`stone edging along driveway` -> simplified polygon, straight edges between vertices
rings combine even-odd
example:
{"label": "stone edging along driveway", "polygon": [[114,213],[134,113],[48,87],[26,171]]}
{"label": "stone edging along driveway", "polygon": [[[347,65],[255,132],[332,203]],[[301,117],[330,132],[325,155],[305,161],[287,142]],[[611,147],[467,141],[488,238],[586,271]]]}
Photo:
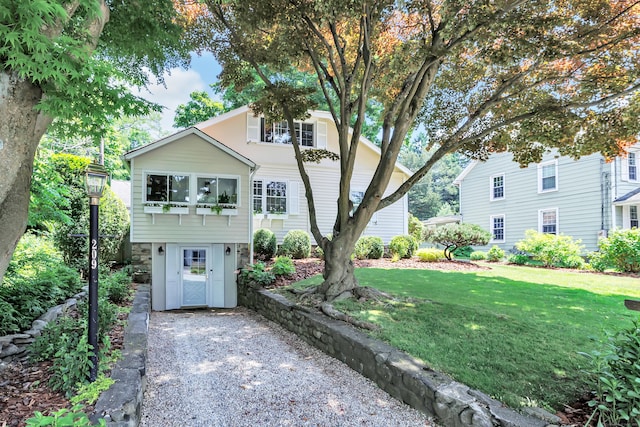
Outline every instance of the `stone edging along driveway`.
{"label": "stone edging along driveway", "polygon": [[431,370],[412,357],[380,341],[371,338],[350,325],[300,307],[281,296],[262,289],[256,289],[246,284],[238,283],[238,303],[253,310],[296,334],[305,341],[343,362],[359,373],[370,379],[392,396],[425,413],[436,416],[438,422],[446,426],[460,427],[464,426],[483,427],[501,426],[506,427],[551,427],[560,424],[560,418],[539,408],[527,408],[528,413],[519,413],[479,391],[471,389],[443,374]]}
{"label": "stone edging along driveway", "polygon": [[[305,341],[346,364],[353,369],[373,381],[392,396],[429,415],[435,415],[441,425],[457,427],[467,426],[476,427],[551,427],[559,424],[559,419],[546,411],[535,409],[528,414],[522,414],[506,407],[502,403],[451,379],[445,375],[428,369],[415,359],[382,342],[370,338],[352,326],[302,308],[290,302],[283,297],[261,289],[255,289],[239,283],[238,288],[239,304],[251,309],[295,333]],[[116,382],[112,387],[101,395],[95,407],[93,418],[103,417],[109,426],[134,427],[139,425],[145,384],[148,328],[150,308],[150,296],[149,285],[139,285],[125,331],[123,357],[115,366],[111,376]]]}

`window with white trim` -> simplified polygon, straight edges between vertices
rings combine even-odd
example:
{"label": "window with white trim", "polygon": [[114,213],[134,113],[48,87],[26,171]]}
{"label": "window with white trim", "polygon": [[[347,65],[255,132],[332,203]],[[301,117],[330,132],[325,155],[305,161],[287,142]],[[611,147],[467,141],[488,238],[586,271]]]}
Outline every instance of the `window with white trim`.
{"label": "window with white trim", "polygon": [[[350,190],[350,200],[353,206],[350,212],[352,216],[362,202],[365,192],[360,190]],[[368,224],[371,225],[378,223],[378,213],[376,210],[373,214]]]}
{"label": "window with white trim", "polygon": [[253,205],[254,213],[281,214],[288,214],[287,205],[288,183],[287,181],[264,180],[254,180],[253,191],[254,201]]}
{"label": "window with white trim", "polygon": [[505,242],[505,215],[494,215],[490,217],[490,222],[492,238],[492,242]]}
{"label": "window with white trim", "polygon": [[558,211],[557,207],[552,209],[539,210],[539,232],[546,234],[558,234]]}
{"label": "window with white trim", "polygon": [[499,200],[504,199],[505,195],[505,174],[500,174],[496,175],[490,177],[491,190],[490,197],[491,200]]}
{"label": "window with white trim", "polygon": [[543,163],[538,165],[538,192],[541,193],[545,192],[554,191],[558,189],[557,181],[558,169],[558,165],[557,160],[552,160],[554,161]]}
{"label": "window with white trim", "polygon": [[197,203],[208,205],[220,205],[232,208],[237,207],[239,198],[238,197],[238,178],[234,178],[214,176],[209,176],[205,177],[197,176]]}
{"label": "window with white trim", "polygon": [[[260,138],[261,142],[282,144],[291,144],[291,133],[287,122],[285,121],[270,124],[266,122],[264,118],[260,118]],[[298,141],[301,146],[312,147],[314,146],[314,124],[305,122],[294,122],[294,128]]]}
{"label": "window with white trim", "polygon": [[156,173],[146,173],[145,182],[144,203],[166,203],[187,204],[189,201],[189,175],[168,174]]}
{"label": "window with white trim", "polygon": [[629,180],[633,181],[637,181],[638,180],[637,167],[637,154],[634,152],[630,152],[628,155],[627,161],[628,167],[628,174]]}
{"label": "window with white trim", "polygon": [[630,228],[640,228],[639,223],[638,210],[638,206],[629,206],[630,226]]}

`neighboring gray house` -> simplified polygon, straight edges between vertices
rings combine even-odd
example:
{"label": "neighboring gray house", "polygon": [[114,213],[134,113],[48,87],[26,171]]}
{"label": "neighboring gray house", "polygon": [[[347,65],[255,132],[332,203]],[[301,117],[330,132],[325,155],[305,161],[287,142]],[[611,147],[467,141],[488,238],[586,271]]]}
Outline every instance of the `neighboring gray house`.
{"label": "neighboring gray house", "polygon": [[512,249],[517,241],[524,237],[525,230],[532,229],[547,233],[568,235],[581,240],[587,251],[597,250],[598,238],[605,236],[612,229],[638,227],[638,212],[640,208],[640,171],[637,164],[640,159],[640,144],[636,144],[629,151],[628,156],[607,162],[602,155],[595,154],[576,160],[553,153],[546,154],[540,163],[521,168],[509,153],[494,154],[485,162],[473,161],[454,181],[459,187],[460,210],[462,222],[477,224],[490,231],[493,237],[488,246],[497,245],[506,250]]}

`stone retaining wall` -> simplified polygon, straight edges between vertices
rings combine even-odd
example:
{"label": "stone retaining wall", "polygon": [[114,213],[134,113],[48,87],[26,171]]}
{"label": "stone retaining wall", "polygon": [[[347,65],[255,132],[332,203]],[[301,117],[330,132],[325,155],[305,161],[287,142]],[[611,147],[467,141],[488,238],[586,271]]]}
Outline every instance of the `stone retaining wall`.
{"label": "stone retaining wall", "polygon": [[100,418],[104,418],[108,427],[137,427],[140,421],[144,390],[146,385],[146,368],[148,329],[150,308],[150,285],[138,285],[125,330],[122,357],[116,364],[112,370],[111,377],[115,382],[107,391],[103,392],[96,403],[94,413],[91,418],[94,423]]}
{"label": "stone retaining wall", "polygon": [[21,333],[13,334],[4,336],[0,336],[0,363],[8,363],[14,360],[27,357],[27,347],[34,342],[36,338],[40,336],[42,331],[48,323],[62,315],[75,306],[78,300],[86,297],[86,292],[84,291],[67,300],[62,304],[52,307],[37,319],[33,321],[30,329]]}
{"label": "stone retaining wall", "polygon": [[559,418],[539,409],[530,411],[533,415],[519,413],[506,407],[502,403],[426,367],[417,360],[382,342],[371,338],[350,325],[307,310],[274,293],[238,283],[238,302],[295,333],[307,342],[348,365],[354,370],[367,377],[392,396],[427,414],[436,416],[439,422],[446,426],[457,427],[467,426],[480,427],[549,427],[559,424]]}

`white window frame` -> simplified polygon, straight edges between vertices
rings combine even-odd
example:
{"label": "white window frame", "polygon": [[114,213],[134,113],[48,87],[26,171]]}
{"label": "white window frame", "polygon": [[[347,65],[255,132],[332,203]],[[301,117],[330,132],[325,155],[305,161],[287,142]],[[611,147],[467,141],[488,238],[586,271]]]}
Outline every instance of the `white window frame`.
{"label": "white window frame", "polygon": [[[629,228],[640,228],[639,222],[640,218],[639,217],[640,215],[639,210],[640,212],[640,207],[637,205],[630,205],[629,208]],[[633,216],[632,213],[636,213]]]}
{"label": "white window frame", "polygon": [[627,176],[629,177],[629,181],[634,182],[638,182],[638,152],[634,151],[630,151],[627,158]]}
{"label": "white window frame", "polygon": [[[493,201],[500,200],[504,200],[506,196],[505,181],[505,173],[501,173],[501,174],[492,175],[490,178],[490,200]],[[495,182],[496,177],[497,178],[502,178],[502,196],[496,197],[495,194],[495,190],[500,187],[496,187]]]}
{"label": "white window frame", "polygon": [[[254,180],[252,186],[252,208],[254,215],[260,215],[265,214],[269,217],[273,217],[285,219],[290,215],[296,215],[300,214],[299,209],[299,187],[298,182],[284,179],[270,178],[260,178]],[[277,196],[268,196],[268,184],[274,182],[285,184],[285,204],[286,208],[285,212],[279,211],[268,212],[267,208],[267,197],[279,197]],[[256,191],[259,187],[261,194],[256,196]],[[258,205],[260,209],[255,209]]]}
{"label": "white window frame", "polygon": [[[490,226],[491,238],[490,243],[504,243],[506,240],[506,218],[505,214],[499,214],[495,215],[490,215]],[[502,220],[502,239],[495,239],[495,219],[499,218],[503,219]]]}
{"label": "white window frame", "polygon": [[[558,173],[558,159],[553,160],[538,164],[537,170],[538,174],[538,193],[546,193],[551,192],[558,191],[559,186]],[[546,167],[554,165],[554,178],[555,184],[554,188],[544,189],[543,186],[543,172]]]}
{"label": "white window frame", "polygon": [[[559,230],[559,210],[557,207],[555,208],[540,209],[538,212],[538,230],[540,233],[549,234],[559,235],[560,231]],[[555,233],[544,233],[543,229],[545,225],[543,221],[544,214],[548,212],[555,212]]]}
{"label": "white window frame", "polygon": [[[196,173],[193,180],[195,188],[195,202],[198,206],[202,205],[207,207],[221,205],[229,209],[235,209],[241,206],[241,181],[240,176],[236,175],[216,174],[200,173]],[[218,181],[221,179],[232,180],[236,180],[236,185],[235,202],[233,199],[233,194],[229,195],[229,202],[220,201],[220,196],[218,188],[216,184],[216,194],[213,200],[197,200],[200,193],[198,186],[198,181],[201,179],[214,179]]]}
{"label": "white window frame", "polygon": [[[188,206],[191,202],[192,186],[191,188],[192,181],[192,177],[190,173],[178,172],[154,171],[144,171],[143,174],[142,186],[143,204],[148,205],[163,205],[184,206]],[[149,190],[147,183],[149,175],[166,176],[167,182],[166,200],[148,200]],[[171,176],[183,176],[188,179],[187,192],[187,201],[178,201],[172,200],[171,196],[172,192],[171,187]]]}
{"label": "white window frame", "polygon": [[[289,131],[287,121],[276,122],[271,124],[271,129],[272,141],[267,141],[266,139],[267,123],[264,117],[260,117],[259,123],[260,127],[259,132],[259,139],[261,143],[279,145],[292,145],[292,140],[290,136],[286,139],[282,138],[283,133],[281,132],[285,129]],[[317,125],[315,122],[307,121],[294,121],[294,128],[298,137],[298,141],[301,147],[314,148],[317,146]],[[311,145],[305,145],[301,138],[303,125],[312,126],[312,136]],[[276,138],[272,136],[278,134]]]}

